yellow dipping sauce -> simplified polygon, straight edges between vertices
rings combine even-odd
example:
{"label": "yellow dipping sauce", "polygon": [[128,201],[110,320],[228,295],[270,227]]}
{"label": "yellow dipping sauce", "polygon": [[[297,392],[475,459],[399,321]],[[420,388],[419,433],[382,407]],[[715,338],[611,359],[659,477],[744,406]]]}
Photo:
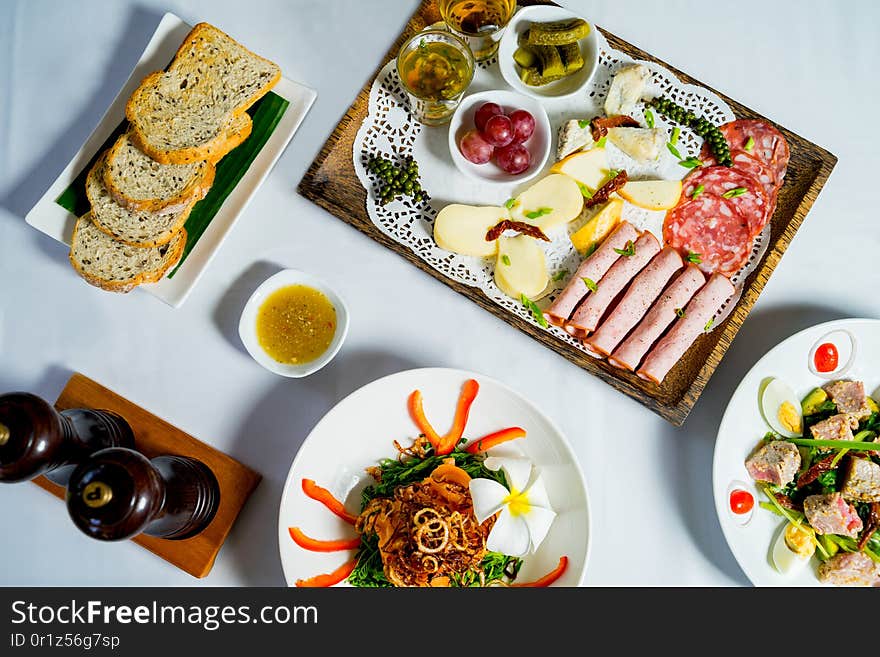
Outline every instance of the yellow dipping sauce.
{"label": "yellow dipping sauce", "polygon": [[326,351],[333,339],[336,329],[336,311],[329,299],[320,291],[304,285],[291,285],[275,291],[261,305],[257,314],[256,331],[259,344],[269,356],[280,363],[291,364],[303,364],[313,361]]}

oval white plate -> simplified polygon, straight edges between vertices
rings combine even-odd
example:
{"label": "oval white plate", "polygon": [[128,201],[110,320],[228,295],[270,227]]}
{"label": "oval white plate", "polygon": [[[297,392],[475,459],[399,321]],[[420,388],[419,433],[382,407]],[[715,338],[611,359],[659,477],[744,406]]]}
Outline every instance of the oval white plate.
{"label": "oval white plate", "polygon": [[[766,377],[778,377],[785,381],[800,398],[828,381],[811,373],[808,364],[808,357],[815,342],[831,331],[844,328],[854,334],[859,344],[859,357],[843,377],[864,381],[868,394],[875,393],[880,385],[880,320],[864,319],[844,319],[821,324],[804,330],[788,338],[772,349],[757,362],[744,378],[732,396],[721,422],[716,442],[713,463],[713,487],[716,509],[723,532],[730,548],[743,571],[755,586],[821,586],[816,573],[818,562],[815,558],[800,572],[789,575],[779,574],[769,560],[772,542],[784,520],[778,516],[756,505],[766,497],[755,487],[744,466],[744,462],[751,450],[769,429],[762,417],[758,400],[759,387]],[[741,480],[755,497],[756,504],[750,521],[745,526],[737,524],[728,508],[728,489],[733,480]]]}
{"label": "oval white plate", "polygon": [[418,432],[407,410],[407,398],[414,389],[422,390],[427,417],[443,431],[450,425],[461,386],[469,378],[477,379],[481,387],[471,410],[465,437],[478,437],[508,426],[522,426],[528,435],[489,452],[493,454],[523,454],[542,469],[551,502],[557,514],[549,533],[535,554],[526,557],[517,580],[530,581],[554,569],[561,555],[568,555],[569,565],[557,586],[578,586],[582,581],[588,561],[591,534],[588,495],[583,475],[566,440],[554,424],[526,399],[497,381],[478,374],[452,369],[429,368],[405,371],[374,381],[346,397],[327,413],[307,437],[292,464],[281,498],[278,531],[280,555],[286,582],[292,586],[295,580],[333,571],[353,556],[353,552],[315,553],[300,548],[289,538],[288,527],[298,526],[310,537],[324,539],[355,537],[354,529],[301,491],[301,479],[307,478],[330,490],[352,513],[360,510],[360,491],[372,481],[364,469],[396,454],[392,441],[396,439],[406,446]]}
{"label": "oval white plate", "polygon": [[[492,90],[474,93],[464,98],[451,119],[448,134],[448,146],[453,161],[459,170],[470,177],[481,181],[506,184],[526,182],[542,170],[549,157],[552,139],[550,122],[545,108],[533,98],[505,90]],[[493,102],[501,106],[505,113],[509,113],[516,109],[523,109],[531,113],[535,120],[535,128],[531,137],[523,143],[531,155],[530,167],[521,173],[513,175],[506,172],[496,164],[494,158],[485,164],[475,164],[469,161],[461,154],[458,143],[466,132],[475,129],[474,116],[479,106],[487,102]]]}
{"label": "oval white plate", "polygon": [[563,98],[572,96],[585,88],[592,78],[598,66],[599,55],[595,27],[589,20],[590,33],[579,42],[585,65],[577,72],[563,79],[538,87],[528,86],[521,81],[513,55],[518,46],[517,42],[520,34],[528,29],[530,22],[548,22],[574,18],[586,19],[563,8],[552,6],[533,6],[521,9],[516,13],[507,27],[499,45],[498,60],[501,73],[507,83],[516,91],[538,98]]}
{"label": "oval white plate", "polygon": [[[259,286],[251,296],[243,309],[239,324],[240,339],[251,356],[266,369],[279,375],[294,378],[304,377],[317,371],[330,362],[339,350],[347,335],[349,324],[348,308],[335,291],[313,275],[293,269],[287,269],[279,272],[270,277]],[[256,321],[259,308],[268,296],[279,289],[293,285],[304,285],[318,290],[328,298],[336,311],[336,329],[333,339],[325,352],[315,360],[298,365],[279,362],[270,357],[259,344],[256,331]]]}

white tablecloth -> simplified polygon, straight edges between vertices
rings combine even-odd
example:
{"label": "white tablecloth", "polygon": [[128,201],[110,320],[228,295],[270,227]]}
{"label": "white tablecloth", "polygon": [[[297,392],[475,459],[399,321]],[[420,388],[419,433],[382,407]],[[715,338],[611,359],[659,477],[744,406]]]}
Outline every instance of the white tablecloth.
{"label": "white tablecloth", "polygon": [[[102,544],[75,531],[62,504],[29,483],[0,488],[0,585],[283,585],[276,540],[277,507],[288,465],[313,425],[339,399],[372,379],[407,368],[440,365],[474,370],[502,380],[538,404],[569,436],[590,486],[593,517],[593,549],[586,580],[589,585],[748,585],[721,535],[711,494],[711,459],[719,419],[737,382],[758,357],[785,336],[819,321],[846,316],[880,316],[877,137],[880,5],[868,0],[849,2],[739,0],[736,4],[704,1],[572,0],[566,2],[609,30],[837,154],[841,161],[684,427],[677,429],[299,196],[295,187],[331,131],[418,4],[413,0],[168,0],[3,0],[0,11],[0,391],[28,390],[54,400],[71,371],[81,371],[258,470],[264,477],[206,580],[194,579],[132,543]],[[145,293],[114,296],[85,285],[69,268],[66,249],[25,224],[23,217],[82,144],[125,79],[165,10],[192,22],[208,20],[281,65],[287,76],[315,87],[320,95],[310,114],[184,306],[173,310]],[[353,325],[344,349],[328,368],[304,380],[285,380],[264,371],[245,353],[237,336],[237,319],[245,298],[270,269],[269,262],[315,272],[335,285],[349,302]]]}

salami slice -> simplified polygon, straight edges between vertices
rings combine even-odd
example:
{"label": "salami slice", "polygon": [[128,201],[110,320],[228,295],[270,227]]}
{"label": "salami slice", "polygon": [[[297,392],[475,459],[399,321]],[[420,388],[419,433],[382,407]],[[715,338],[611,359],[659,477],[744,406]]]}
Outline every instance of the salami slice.
{"label": "salami slice", "polygon": [[747,221],[730,199],[704,193],[675,207],[667,213],[663,226],[664,243],[674,247],[685,257],[692,253],[699,254],[699,266],[703,271],[733,275],[745,265],[751,252],[752,240]]}
{"label": "salami slice", "polygon": [[764,186],[750,174],[738,169],[721,166],[703,167],[694,170],[683,180],[683,196],[690,199],[699,185],[703,186],[702,192],[720,196],[737,189],[738,193],[730,198],[731,203],[738,209],[747,220],[750,234],[755,237],[762,231],[769,217],[770,199]]}
{"label": "salami slice", "polygon": [[[727,141],[732,155],[738,152],[751,156],[770,170],[774,183],[777,187],[781,186],[789,162],[790,152],[786,139],[776,128],[761,120],[741,119],[722,125],[719,129]],[[748,149],[750,138],[753,142]]]}
{"label": "salami slice", "polygon": [[[779,186],[776,181],[775,171],[745,151],[737,149],[731,149],[731,157],[733,164],[732,169],[736,169],[752,176],[761,183],[767,196],[771,202],[771,210],[778,192]],[[714,158],[708,146],[704,146],[700,158],[705,167],[717,166],[717,162]]]}

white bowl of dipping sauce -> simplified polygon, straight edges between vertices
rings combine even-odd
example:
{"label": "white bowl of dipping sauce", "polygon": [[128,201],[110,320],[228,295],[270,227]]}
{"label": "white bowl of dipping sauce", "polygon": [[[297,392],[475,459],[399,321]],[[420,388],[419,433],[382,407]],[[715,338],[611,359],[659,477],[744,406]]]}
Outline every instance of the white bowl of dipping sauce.
{"label": "white bowl of dipping sauce", "polygon": [[300,378],[316,372],[333,359],[347,336],[350,315],[344,302],[335,291],[319,279],[307,273],[287,268],[270,277],[255,290],[244,307],[239,324],[239,335],[247,351],[258,363],[271,372],[285,377]]}

